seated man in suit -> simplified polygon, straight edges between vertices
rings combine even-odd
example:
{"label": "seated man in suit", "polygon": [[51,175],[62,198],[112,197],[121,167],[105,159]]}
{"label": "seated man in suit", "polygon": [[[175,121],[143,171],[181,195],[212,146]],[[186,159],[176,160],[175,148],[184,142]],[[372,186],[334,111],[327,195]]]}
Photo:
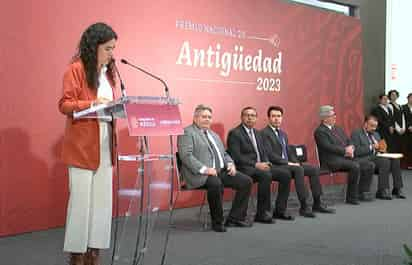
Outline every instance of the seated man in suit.
{"label": "seated man in suit", "polygon": [[[201,188],[207,190],[207,197],[210,209],[212,224],[212,229],[217,232],[226,232],[225,225],[229,226],[250,227],[251,225],[245,220],[247,212],[248,203],[252,185],[252,179],[241,172],[237,171],[232,159],[226,152],[222,142],[217,134],[210,130],[212,118],[212,110],[209,106],[199,105],[194,112],[193,124],[184,129],[184,135],[178,136],[178,150],[182,165],[180,173],[189,188]],[[223,186],[231,187],[236,190],[236,194],[232,204],[231,210],[224,226],[223,223],[223,209],[222,204]]]}
{"label": "seated man in suit", "polygon": [[264,147],[262,138],[259,132],[254,128],[257,118],[257,112],[255,108],[251,107],[245,107],[241,112],[241,124],[229,132],[228,139],[228,150],[237,165],[239,170],[251,177],[258,182],[258,198],[257,213],[254,221],[266,223],[273,223],[271,214],[270,216],[271,204],[271,192],[270,188],[272,180],[279,181],[279,190],[273,217],[285,220],[294,220],[292,216],[286,214],[287,202],[290,190],[290,176],[276,176],[272,174],[271,164],[268,160]]}
{"label": "seated man in suit", "polygon": [[355,205],[359,205],[358,194],[358,187],[360,175],[360,167],[359,163],[353,160],[354,156],[354,147],[349,140],[342,128],[335,126],[336,122],[336,115],[332,106],[326,105],[320,107],[319,116],[320,114],[321,123],[314,133],[316,143],[318,150],[319,158],[321,166],[326,166],[329,170],[336,171],[340,170],[344,171],[348,171],[348,179],[347,188],[346,203]]}
{"label": "seated man in suit", "polygon": [[[365,119],[363,127],[354,131],[352,134],[352,141],[355,146],[355,160],[363,160],[370,161],[370,163],[374,163],[379,175],[378,180],[378,189],[376,195],[377,199],[391,200],[392,198],[389,192],[389,174],[392,173],[393,181],[393,195],[399,198],[406,198],[402,191],[403,185],[399,159],[392,159],[376,156],[379,151],[379,145],[378,143],[381,138],[379,134],[375,131],[378,125],[378,121],[376,117],[372,115],[368,115]],[[365,181],[362,185],[362,178],[360,184],[360,188],[369,191],[371,180],[371,179],[365,179]]]}
{"label": "seated man in suit", "polygon": [[314,204],[311,210],[322,213],[334,213],[334,209],[329,209],[322,205],[321,200],[322,189],[319,178],[319,168],[311,165],[299,163],[296,156],[288,146],[288,138],[286,132],[280,129],[282,122],[284,110],[278,106],[270,106],[267,112],[268,120],[268,124],[261,132],[264,139],[267,150],[268,159],[272,163],[274,174],[287,174],[292,176],[295,180],[296,191],[300,202],[300,206],[299,215],[306,217],[316,217],[307,205],[307,193],[304,180],[305,175],[309,176]]}

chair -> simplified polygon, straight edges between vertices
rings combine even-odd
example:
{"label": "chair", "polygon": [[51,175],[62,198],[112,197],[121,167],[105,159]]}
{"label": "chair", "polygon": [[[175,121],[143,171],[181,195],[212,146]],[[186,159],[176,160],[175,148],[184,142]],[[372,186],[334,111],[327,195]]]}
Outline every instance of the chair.
{"label": "chair", "polygon": [[173,203],[173,211],[176,207],[176,204],[178,200],[179,196],[182,192],[191,191],[189,192],[197,191],[202,192],[203,199],[199,210],[199,222],[204,230],[208,229],[208,225],[209,217],[207,213],[202,221],[202,215],[203,209],[207,201],[207,194],[206,190],[200,189],[188,189],[187,185],[186,184],[180,174],[180,170],[182,166],[182,162],[181,160],[178,152],[175,153],[176,159],[176,174],[177,192],[176,197]]}
{"label": "chair", "polygon": [[293,153],[296,157],[299,162],[302,163],[307,162],[307,149],[305,145],[289,145],[288,147],[289,151],[293,152]]}
{"label": "chair", "polygon": [[[320,176],[323,175],[329,175],[329,185],[333,185],[340,184],[336,182],[335,179],[337,176],[337,174],[336,173],[340,171],[333,171],[325,167],[322,167],[320,161],[318,149],[316,142],[315,144],[315,154],[318,165],[320,169]],[[342,192],[343,194],[346,194],[347,190],[347,185],[343,185]],[[346,195],[344,195],[343,201],[344,200],[346,200]]]}
{"label": "chair", "polygon": [[329,175],[329,183],[330,185],[334,185],[335,183],[334,179],[335,175],[335,172],[331,170],[326,167],[321,165],[319,155],[317,144],[315,144],[315,155],[317,163],[320,169],[320,175]]}

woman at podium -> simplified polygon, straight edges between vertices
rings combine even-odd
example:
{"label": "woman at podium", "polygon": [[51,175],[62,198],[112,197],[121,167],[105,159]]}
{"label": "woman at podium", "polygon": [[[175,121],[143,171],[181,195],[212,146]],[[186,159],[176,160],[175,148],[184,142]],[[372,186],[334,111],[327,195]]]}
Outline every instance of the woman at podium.
{"label": "woman at podium", "polygon": [[99,250],[110,248],[110,243],[112,212],[112,166],[114,161],[113,150],[113,131],[112,121],[108,119],[80,119],[74,120],[72,116],[73,112],[83,110],[97,104],[106,103],[113,100],[114,76],[114,69],[113,52],[117,39],[117,35],[110,26],[103,23],[97,23],[90,26],[83,32],[78,46],[78,50],[64,75],[63,82],[63,92],[58,104],[60,112],[67,116],[62,152],[62,158],[68,169],[70,194],[68,203],[64,247],[64,251],[70,253],[70,264],[80,265],[87,264],[99,265]]}

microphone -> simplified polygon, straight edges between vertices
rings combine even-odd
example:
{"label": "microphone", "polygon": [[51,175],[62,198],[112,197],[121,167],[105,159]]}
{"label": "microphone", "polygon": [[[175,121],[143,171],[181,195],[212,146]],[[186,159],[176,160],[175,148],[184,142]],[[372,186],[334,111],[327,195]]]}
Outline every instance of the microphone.
{"label": "microphone", "polygon": [[120,73],[115,62],[115,60],[113,57],[112,60],[115,71],[116,72],[118,77],[120,81],[120,85],[122,98],[126,97],[126,92],[124,84],[120,75]]}
{"label": "microphone", "polygon": [[137,66],[131,63],[124,59],[120,59],[121,63],[128,65],[142,72],[159,81],[164,85],[164,89],[166,97],[169,98],[169,89],[165,81],[159,77]]}

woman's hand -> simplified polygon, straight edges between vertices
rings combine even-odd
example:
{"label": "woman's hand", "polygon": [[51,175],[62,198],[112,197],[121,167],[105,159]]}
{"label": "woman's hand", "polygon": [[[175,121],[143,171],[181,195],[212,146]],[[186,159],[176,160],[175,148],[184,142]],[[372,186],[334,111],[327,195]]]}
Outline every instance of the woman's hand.
{"label": "woman's hand", "polygon": [[106,98],[102,97],[101,97],[97,98],[97,99],[93,101],[93,105],[104,104],[106,104],[110,102],[110,100]]}

